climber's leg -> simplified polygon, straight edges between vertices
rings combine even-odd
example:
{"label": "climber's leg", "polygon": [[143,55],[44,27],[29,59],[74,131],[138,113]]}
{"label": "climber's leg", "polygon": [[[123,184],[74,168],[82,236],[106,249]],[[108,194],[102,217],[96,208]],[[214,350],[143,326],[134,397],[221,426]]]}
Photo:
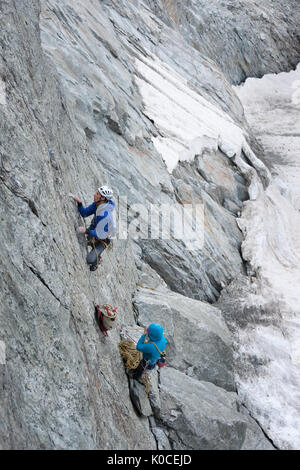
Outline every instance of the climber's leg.
{"label": "climber's leg", "polygon": [[148,362],[143,359],[142,359],[139,364],[138,366],[134,371],[132,375],[132,378],[136,380],[138,380],[142,375],[144,371],[147,367]]}
{"label": "climber's leg", "polygon": [[98,260],[98,264],[100,264],[101,259],[101,255],[105,248],[104,244],[100,243],[98,243],[96,247],[91,250],[86,259],[87,263],[91,265],[89,269],[93,270],[97,269],[97,258]]}

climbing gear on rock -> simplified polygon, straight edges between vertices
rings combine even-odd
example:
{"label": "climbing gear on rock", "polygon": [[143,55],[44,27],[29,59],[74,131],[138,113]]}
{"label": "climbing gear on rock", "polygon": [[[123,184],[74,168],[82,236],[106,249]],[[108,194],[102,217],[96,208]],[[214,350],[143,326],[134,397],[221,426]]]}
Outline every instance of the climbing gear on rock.
{"label": "climbing gear on rock", "polygon": [[95,306],[95,317],[98,325],[100,329],[105,336],[109,336],[108,335],[107,331],[112,329],[115,324],[115,321],[117,317],[117,312],[116,314],[117,307],[115,308],[108,304],[105,304],[100,306],[98,305]]}
{"label": "climbing gear on rock", "polygon": [[102,196],[109,200],[113,197],[113,192],[109,187],[105,186],[102,186],[98,188],[98,190],[101,195]]}
{"label": "climbing gear on rock", "polygon": [[107,331],[104,327],[103,322],[103,314],[100,309],[99,305],[96,305],[95,308],[95,318],[98,325],[101,331],[104,335],[108,337],[108,335]]}

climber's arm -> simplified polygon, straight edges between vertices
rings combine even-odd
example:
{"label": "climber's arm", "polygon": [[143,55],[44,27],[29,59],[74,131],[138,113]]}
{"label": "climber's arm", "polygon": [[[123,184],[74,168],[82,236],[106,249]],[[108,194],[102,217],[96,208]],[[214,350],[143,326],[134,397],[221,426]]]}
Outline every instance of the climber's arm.
{"label": "climber's arm", "polygon": [[146,336],[144,333],[139,340],[136,346],[136,349],[141,352],[145,353],[151,353],[153,350],[151,343],[144,343]]}
{"label": "climber's arm", "polygon": [[78,209],[82,217],[87,217],[91,215],[95,212],[95,208],[96,204],[95,202],[93,203],[89,206],[85,208],[80,201],[80,203],[79,203],[78,201]]}

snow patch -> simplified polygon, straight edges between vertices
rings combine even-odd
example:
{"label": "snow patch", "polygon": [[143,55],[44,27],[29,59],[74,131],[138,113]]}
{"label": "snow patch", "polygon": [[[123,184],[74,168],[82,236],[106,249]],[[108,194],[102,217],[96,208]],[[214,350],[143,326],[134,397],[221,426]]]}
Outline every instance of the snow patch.
{"label": "snow patch", "polygon": [[[249,263],[253,271],[257,273],[257,278],[266,303],[274,306],[274,311],[267,312],[273,319],[274,326],[255,326],[239,332],[239,345],[240,357],[248,358],[255,357],[265,365],[258,368],[255,377],[243,375],[239,380],[239,392],[248,408],[280,449],[300,449],[300,443],[300,306],[300,162],[299,143],[300,107],[294,97],[295,83],[300,82],[300,65],[296,70],[288,73],[270,74],[260,79],[247,79],[244,85],[235,88],[244,107],[246,117],[253,132],[264,150],[264,154],[274,176],[266,190],[259,192],[255,200],[248,201],[243,205],[242,217],[237,221],[245,237],[242,247],[243,256]],[[261,300],[249,297],[248,302],[259,308]]]}
{"label": "snow patch", "polygon": [[136,81],[144,101],[145,113],[154,122],[159,134],[153,141],[156,148],[163,158],[170,173],[174,170],[179,161],[192,161],[196,155],[202,155],[205,150],[216,150],[220,148],[228,157],[233,159],[243,172],[247,174],[250,179],[255,177],[256,171],[241,158],[241,152],[244,151],[254,167],[263,172],[268,180],[268,172],[263,163],[259,161],[248,146],[244,130],[237,125],[230,116],[216,106],[210,103],[199,94],[190,88],[187,80],[154,55],[149,53],[149,57],[136,59],[136,66],[138,73]]}

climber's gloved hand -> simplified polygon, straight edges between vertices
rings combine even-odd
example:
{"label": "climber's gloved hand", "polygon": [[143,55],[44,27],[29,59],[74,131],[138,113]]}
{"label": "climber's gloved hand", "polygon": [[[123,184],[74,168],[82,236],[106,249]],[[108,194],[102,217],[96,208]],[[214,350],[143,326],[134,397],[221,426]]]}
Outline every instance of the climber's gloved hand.
{"label": "climber's gloved hand", "polygon": [[82,226],[81,226],[79,227],[78,227],[76,231],[78,231],[76,232],[82,234],[86,233],[86,227]]}

